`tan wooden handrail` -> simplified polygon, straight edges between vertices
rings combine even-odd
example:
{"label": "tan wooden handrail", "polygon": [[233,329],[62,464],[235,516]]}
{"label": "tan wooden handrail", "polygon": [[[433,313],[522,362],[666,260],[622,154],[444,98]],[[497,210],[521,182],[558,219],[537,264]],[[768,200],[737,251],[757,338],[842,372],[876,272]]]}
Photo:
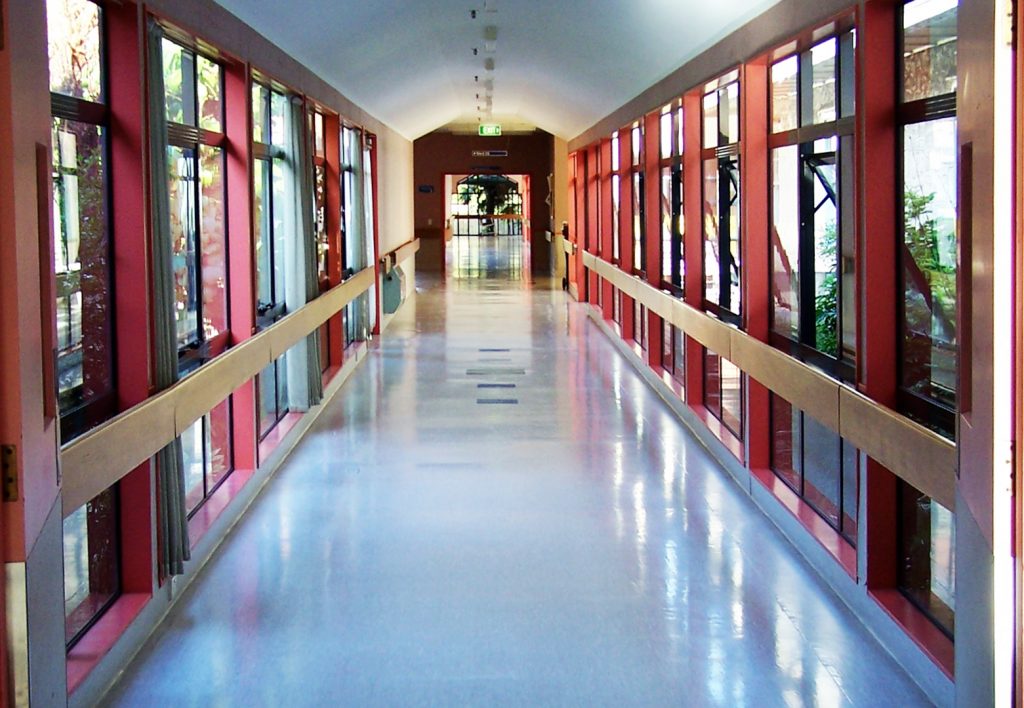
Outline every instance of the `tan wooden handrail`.
{"label": "tan wooden handrail", "polygon": [[952,511],[955,507],[956,447],[953,442],[832,378],[815,368],[790,356],[730,325],[689,305],[586,251],[582,262],[615,287],[635,299],[713,352],[726,358],[755,380],[834,431],[917,489]]}
{"label": "tan wooden handrail", "polygon": [[309,303],[246,340],[234,346],[171,386],[98,426],[71,442],[61,450],[63,512],[65,517],[114,484],[153,455],[276,359],[375,284],[375,268],[366,268]]}

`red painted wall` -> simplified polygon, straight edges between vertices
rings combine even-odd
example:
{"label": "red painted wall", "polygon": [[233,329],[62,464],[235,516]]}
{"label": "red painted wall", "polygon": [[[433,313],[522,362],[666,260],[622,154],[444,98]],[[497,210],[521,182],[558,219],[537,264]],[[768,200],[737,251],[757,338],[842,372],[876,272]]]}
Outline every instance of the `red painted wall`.
{"label": "red painted wall", "polygon": [[[550,245],[544,237],[545,230],[553,230],[551,223],[551,207],[544,201],[548,198],[547,177],[554,173],[553,135],[539,130],[533,133],[489,138],[470,135],[457,135],[447,132],[433,132],[414,141],[414,180],[415,184],[414,215],[416,235],[423,240],[417,267],[428,270],[442,270],[443,264],[444,192],[444,174],[529,174],[531,184],[529,209],[532,230],[531,253],[531,270],[535,273],[550,273]],[[473,151],[508,150],[508,157],[473,157]],[[420,191],[427,187],[433,188],[432,192]]]}

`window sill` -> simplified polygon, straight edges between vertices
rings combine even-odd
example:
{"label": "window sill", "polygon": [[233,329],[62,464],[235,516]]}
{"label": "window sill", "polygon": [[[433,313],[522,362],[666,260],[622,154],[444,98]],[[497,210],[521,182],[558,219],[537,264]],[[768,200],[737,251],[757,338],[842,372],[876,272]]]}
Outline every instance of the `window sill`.
{"label": "window sill", "polygon": [[145,593],[128,593],[121,595],[83,636],[67,654],[66,672],[68,695],[72,695],[120,638],[140,613],[152,596]]}
{"label": "window sill", "polygon": [[751,473],[781,504],[792,513],[814,539],[818,541],[839,564],[855,582],[857,578],[857,550],[831,526],[806,502],[769,469],[752,469]]}
{"label": "window sill", "polygon": [[886,588],[887,589],[869,590],[869,594],[951,681],[954,680],[954,643],[919,610],[896,589]]}
{"label": "window sill", "polygon": [[744,451],[743,442],[738,438],[717,418],[702,404],[691,404],[691,408],[706,426],[733,455],[741,464],[745,464],[744,459]]}

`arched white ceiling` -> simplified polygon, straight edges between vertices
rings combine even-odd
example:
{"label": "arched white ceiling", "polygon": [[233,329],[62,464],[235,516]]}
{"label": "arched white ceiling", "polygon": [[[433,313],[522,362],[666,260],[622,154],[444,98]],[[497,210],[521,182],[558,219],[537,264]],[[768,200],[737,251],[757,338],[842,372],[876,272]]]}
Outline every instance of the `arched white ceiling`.
{"label": "arched white ceiling", "polygon": [[[564,138],[572,138],[779,0],[455,0],[217,0],[220,4],[307,66],[360,106],[411,140],[443,126],[473,126],[486,108],[486,80],[493,80],[493,120],[509,127],[540,128]],[[485,30],[489,25],[498,28],[493,52],[486,51]],[[487,58],[494,59],[494,71],[484,69]]]}

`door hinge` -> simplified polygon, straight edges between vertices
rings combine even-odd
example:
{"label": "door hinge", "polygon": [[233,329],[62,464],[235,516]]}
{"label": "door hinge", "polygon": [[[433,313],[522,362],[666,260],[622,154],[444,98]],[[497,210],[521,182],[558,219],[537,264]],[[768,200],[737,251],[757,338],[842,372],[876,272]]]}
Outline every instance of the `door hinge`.
{"label": "door hinge", "polygon": [[13,502],[18,501],[18,475],[16,445],[3,445],[0,449],[0,474],[2,474],[2,498],[3,502]]}

